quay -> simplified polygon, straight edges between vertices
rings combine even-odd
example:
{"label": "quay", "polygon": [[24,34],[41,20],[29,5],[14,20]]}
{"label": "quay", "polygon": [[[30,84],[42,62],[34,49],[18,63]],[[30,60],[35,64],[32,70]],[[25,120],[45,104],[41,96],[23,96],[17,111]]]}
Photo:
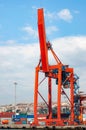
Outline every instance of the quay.
{"label": "quay", "polygon": [[49,127],[45,126],[41,126],[31,127],[30,125],[26,124],[17,124],[19,125],[15,124],[11,124],[7,125],[0,125],[0,129],[27,129],[34,130],[32,129],[39,130],[41,129],[46,130],[86,130],[86,125],[70,126],[47,126]]}

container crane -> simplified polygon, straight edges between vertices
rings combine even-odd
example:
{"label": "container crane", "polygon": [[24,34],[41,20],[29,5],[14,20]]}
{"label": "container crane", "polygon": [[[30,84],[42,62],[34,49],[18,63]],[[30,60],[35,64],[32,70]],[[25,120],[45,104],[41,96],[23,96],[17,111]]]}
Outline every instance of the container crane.
{"label": "container crane", "polygon": [[[44,15],[43,8],[39,8],[41,9],[38,9],[38,30],[39,40],[40,52],[40,56],[41,56],[38,64],[35,69],[35,78],[34,95],[34,124],[36,125],[40,125],[40,122],[44,122],[46,126],[49,125],[49,126],[55,124],[53,125],[60,126],[65,125],[65,121],[66,123],[67,124],[72,125],[74,124],[75,116],[75,98],[77,94],[75,94],[75,85],[76,87],[76,92],[78,88],[77,85],[77,76],[74,75],[74,69],[69,67],[68,65],[64,65],[60,60],[54,51],[50,42],[51,41],[46,41],[46,33],[45,28]],[[64,93],[69,102],[70,106],[70,115],[68,119],[62,119],[61,114],[61,102],[62,92]],[[40,96],[47,105],[48,107],[48,114],[46,118],[45,119],[43,118],[39,119],[38,111],[37,106],[38,108],[38,96]],[[56,81],[57,93],[56,91],[57,102],[56,100],[57,107],[57,111],[56,116],[57,117],[53,118],[52,107],[52,89],[53,85],[52,84],[52,79],[55,79]],[[44,83],[45,78],[47,79],[48,87],[48,100],[47,102],[39,91],[39,86],[43,81]],[[49,59],[48,52],[50,51],[54,58],[57,64],[49,65]],[[44,78],[40,83],[39,81],[39,72],[44,74]],[[69,98],[65,91],[65,88],[69,88],[70,93]]]}

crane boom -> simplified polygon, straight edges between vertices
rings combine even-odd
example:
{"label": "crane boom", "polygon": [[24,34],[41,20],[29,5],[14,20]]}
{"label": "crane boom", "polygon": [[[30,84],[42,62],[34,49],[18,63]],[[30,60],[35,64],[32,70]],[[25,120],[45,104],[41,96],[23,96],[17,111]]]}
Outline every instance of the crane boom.
{"label": "crane boom", "polygon": [[41,59],[42,65],[42,69],[44,72],[48,72],[49,68],[48,63],[48,51],[46,43],[46,34],[45,29],[44,16],[43,9],[41,8],[42,9],[38,9],[38,31],[39,37],[40,49]]}

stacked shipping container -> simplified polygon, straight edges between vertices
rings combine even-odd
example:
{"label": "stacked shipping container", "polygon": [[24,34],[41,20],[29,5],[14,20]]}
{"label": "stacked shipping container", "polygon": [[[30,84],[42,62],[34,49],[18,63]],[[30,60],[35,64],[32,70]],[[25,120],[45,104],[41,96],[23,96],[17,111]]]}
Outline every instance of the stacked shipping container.
{"label": "stacked shipping container", "polygon": [[0,115],[0,124],[11,124],[12,122],[12,115],[14,115],[14,112],[1,112]]}
{"label": "stacked shipping container", "polygon": [[34,115],[32,114],[26,115],[28,114],[16,114],[13,112],[1,112],[0,115],[0,124],[13,124],[11,123],[18,124],[30,124],[30,122],[32,122],[34,118]]}

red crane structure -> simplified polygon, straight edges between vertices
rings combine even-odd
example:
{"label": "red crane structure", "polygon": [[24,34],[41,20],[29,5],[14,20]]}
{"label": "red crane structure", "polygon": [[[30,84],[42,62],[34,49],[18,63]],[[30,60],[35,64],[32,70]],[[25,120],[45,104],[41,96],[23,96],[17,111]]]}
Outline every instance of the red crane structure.
{"label": "red crane structure", "polygon": [[[69,67],[68,65],[64,65],[57,56],[52,47],[50,42],[48,41],[46,41],[46,34],[45,30],[44,15],[43,8],[39,8],[41,9],[38,9],[38,32],[39,36],[40,50],[40,56],[41,56],[38,64],[35,69],[35,78],[34,95],[34,124],[36,125],[40,125],[40,122],[43,122],[47,125],[45,126],[50,125],[48,126],[55,124],[53,125],[60,126],[65,125],[65,122],[70,125],[73,125],[76,117],[75,116],[75,97],[77,97],[77,94],[75,94],[75,89],[76,83],[78,79],[78,76],[75,76],[74,73],[74,69]],[[69,118],[65,119],[64,120],[61,116],[61,107],[62,91],[66,96],[66,98],[67,98],[70,105],[70,114]],[[48,109],[48,113],[46,118],[39,118],[38,109],[38,99],[39,95],[47,105]],[[56,100],[57,108],[56,117],[53,117],[52,108],[52,86],[53,88],[52,80],[55,79],[56,81],[57,93],[56,91],[57,102]],[[48,90],[48,100],[47,102],[39,91],[39,87],[42,82],[44,82],[44,81],[46,77],[47,81],[48,85],[47,84]],[[54,58],[56,62],[56,64],[50,65],[49,63],[49,59],[48,52],[50,51]],[[44,78],[39,82],[39,72],[44,74]],[[69,88],[70,93],[69,96],[66,94],[65,89],[65,88]],[[78,89],[78,85],[76,88]]]}

